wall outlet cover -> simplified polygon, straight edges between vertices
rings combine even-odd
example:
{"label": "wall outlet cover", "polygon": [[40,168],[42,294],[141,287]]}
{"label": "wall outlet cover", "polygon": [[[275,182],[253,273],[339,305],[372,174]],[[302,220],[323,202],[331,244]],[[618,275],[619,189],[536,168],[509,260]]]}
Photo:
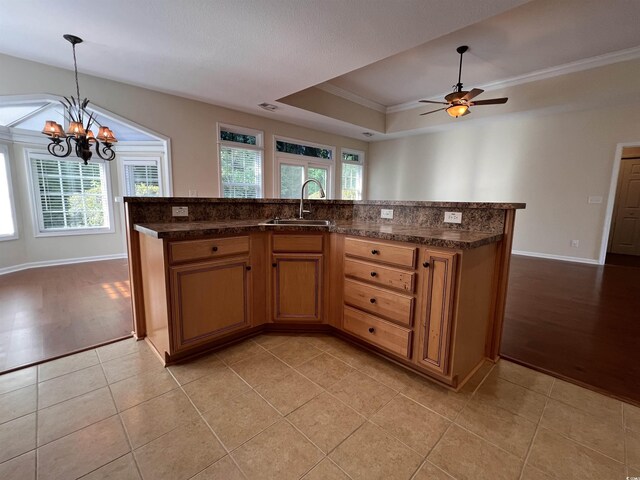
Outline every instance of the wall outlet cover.
{"label": "wall outlet cover", "polygon": [[188,207],[186,206],[172,206],[172,216],[177,217],[184,217],[188,216]]}
{"label": "wall outlet cover", "polygon": [[444,222],[447,223],[455,223],[460,224],[462,220],[462,213],[460,212],[445,212],[444,217]]}
{"label": "wall outlet cover", "polygon": [[588,199],[588,203],[591,204],[602,204],[603,202],[603,197],[601,196],[589,196]]}
{"label": "wall outlet cover", "polygon": [[393,219],[393,209],[381,209],[381,218],[388,219]]}
{"label": "wall outlet cover", "polygon": [[579,240],[571,240],[571,247],[579,247]]}

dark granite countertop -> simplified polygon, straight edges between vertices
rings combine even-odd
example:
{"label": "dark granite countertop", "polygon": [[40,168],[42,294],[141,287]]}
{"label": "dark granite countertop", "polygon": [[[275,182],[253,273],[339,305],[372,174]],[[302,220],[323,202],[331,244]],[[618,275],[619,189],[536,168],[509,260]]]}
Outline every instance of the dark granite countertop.
{"label": "dark granite countertop", "polygon": [[321,231],[380,239],[406,242],[446,248],[469,249],[500,241],[503,237],[502,233],[497,233],[451,229],[437,229],[410,225],[343,222],[338,222],[328,227],[324,226],[294,225],[259,225],[266,220],[256,219],[238,220],[137,224],[134,227],[137,231],[158,238],[170,240],[184,240],[206,236],[243,234],[253,231]]}

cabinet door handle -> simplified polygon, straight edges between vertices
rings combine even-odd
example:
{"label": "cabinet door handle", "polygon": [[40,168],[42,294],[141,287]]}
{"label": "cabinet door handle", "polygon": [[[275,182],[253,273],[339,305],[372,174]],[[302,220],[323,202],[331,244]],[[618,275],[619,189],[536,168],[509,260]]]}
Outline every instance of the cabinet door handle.
{"label": "cabinet door handle", "polygon": [[374,271],[373,271],[370,273],[371,277],[376,277],[377,275],[378,274]]}
{"label": "cabinet door handle", "polygon": [[213,246],[212,248],[212,252],[216,252],[218,251],[218,247],[217,246]]}
{"label": "cabinet door handle", "polygon": [[428,262],[424,262],[423,265],[424,268],[428,268],[430,265],[430,263]]}
{"label": "cabinet door handle", "polygon": [[375,332],[375,328],[373,327],[369,327],[368,331],[373,334]]}
{"label": "cabinet door handle", "polygon": [[380,254],[379,253],[379,251],[375,249],[373,249],[372,251],[371,249],[371,254],[374,255]]}
{"label": "cabinet door handle", "polygon": [[370,298],[370,303],[374,304],[376,303],[376,299],[374,298]]}
{"label": "cabinet door handle", "polygon": [[251,266],[246,266],[246,270],[249,271],[251,270]]}

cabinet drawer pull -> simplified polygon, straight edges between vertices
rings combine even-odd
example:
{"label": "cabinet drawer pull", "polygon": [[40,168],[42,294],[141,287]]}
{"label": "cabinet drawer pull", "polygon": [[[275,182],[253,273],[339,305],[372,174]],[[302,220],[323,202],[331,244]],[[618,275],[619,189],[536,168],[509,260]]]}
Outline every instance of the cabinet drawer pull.
{"label": "cabinet drawer pull", "polygon": [[369,327],[368,331],[373,334],[375,332],[375,328],[373,327]]}
{"label": "cabinet drawer pull", "polygon": [[251,266],[246,266],[246,270],[249,271],[251,270]]}
{"label": "cabinet drawer pull", "polygon": [[374,255],[380,254],[378,253],[380,252],[376,249],[372,249],[374,250],[371,250],[371,254]]}
{"label": "cabinet drawer pull", "polygon": [[374,271],[373,271],[370,273],[371,277],[376,277],[377,275],[378,274]]}
{"label": "cabinet drawer pull", "polygon": [[277,267],[277,263],[272,263],[272,267]]}
{"label": "cabinet drawer pull", "polygon": [[428,268],[430,266],[429,262],[424,262],[423,265],[424,268]]}
{"label": "cabinet drawer pull", "polygon": [[370,298],[370,303],[374,304],[376,303],[376,299],[374,298]]}
{"label": "cabinet drawer pull", "polygon": [[213,246],[212,248],[212,252],[216,252],[218,251],[218,247],[217,246]]}

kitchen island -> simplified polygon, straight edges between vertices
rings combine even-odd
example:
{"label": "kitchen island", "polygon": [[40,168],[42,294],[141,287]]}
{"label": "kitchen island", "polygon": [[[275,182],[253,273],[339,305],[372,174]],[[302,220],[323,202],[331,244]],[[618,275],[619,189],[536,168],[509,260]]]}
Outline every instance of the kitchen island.
{"label": "kitchen island", "polygon": [[[312,201],[309,218],[332,220],[328,226],[267,224],[267,219],[297,217],[297,200],[239,200],[188,198],[126,198],[131,283],[136,336],[146,338],[167,364],[267,331],[307,332],[312,331],[335,334],[457,390],[486,359],[498,359],[515,211],[525,205],[508,203]],[[444,211],[461,212],[461,223],[444,223]],[[188,207],[187,217],[173,217],[171,207]],[[380,209],[393,209],[393,219],[380,219]]]}

